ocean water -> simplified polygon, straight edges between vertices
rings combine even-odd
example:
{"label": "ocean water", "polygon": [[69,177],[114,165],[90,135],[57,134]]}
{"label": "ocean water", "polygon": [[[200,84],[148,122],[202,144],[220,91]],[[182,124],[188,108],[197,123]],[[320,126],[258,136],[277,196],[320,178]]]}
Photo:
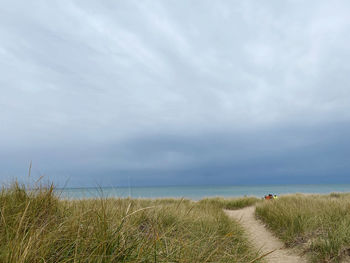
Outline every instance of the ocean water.
{"label": "ocean water", "polygon": [[334,192],[350,192],[350,184],[325,184],[319,185],[313,184],[315,185],[266,185],[244,186],[174,186],[152,187],[115,187],[93,188],[74,188],[56,189],[56,192],[61,198],[68,199],[97,198],[102,197],[112,197],[123,198],[127,197],[138,198],[185,198],[197,200],[207,197],[228,197],[251,196],[262,197],[265,195],[270,193],[279,195],[293,193],[320,193],[324,194]]}

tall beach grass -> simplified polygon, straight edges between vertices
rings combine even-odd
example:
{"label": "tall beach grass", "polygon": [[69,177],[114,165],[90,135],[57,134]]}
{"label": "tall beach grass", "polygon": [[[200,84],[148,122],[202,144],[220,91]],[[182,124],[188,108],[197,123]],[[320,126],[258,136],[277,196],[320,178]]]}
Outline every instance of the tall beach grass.
{"label": "tall beach grass", "polygon": [[226,216],[216,202],[205,201],[195,202],[188,200],[163,199],[155,200],[146,200],[103,198],[80,200],[61,200],[55,195],[53,186],[45,187],[40,186],[29,190],[23,185],[14,183],[11,187],[2,188],[0,195],[0,262],[18,263],[25,262],[136,262],[259,262],[254,260],[260,256],[251,249],[240,226]]}
{"label": "tall beach grass", "polygon": [[273,201],[261,202],[256,209],[256,215],[280,238],[284,241],[287,246],[293,247],[297,246],[301,248],[307,253],[310,258],[311,262],[340,262],[350,254],[350,194],[340,194],[334,193],[329,195],[305,195],[299,194],[295,195],[285,196]]}
{"label": "tall beach grass", "polygon": [[247,197],[229,198],[225,198],[217,197],[215,198],[206,198],[199,201],[202,204],[209,204],[216,207],[224,209],[233,210],[240,209],[246,207],[255,205],[257,203],[262,201],[263,200],[256,198],[258,197]]}

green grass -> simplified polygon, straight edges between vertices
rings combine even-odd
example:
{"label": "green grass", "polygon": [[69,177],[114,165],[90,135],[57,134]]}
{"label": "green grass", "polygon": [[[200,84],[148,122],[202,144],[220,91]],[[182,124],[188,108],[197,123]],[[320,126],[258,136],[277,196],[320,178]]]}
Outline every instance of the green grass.
{"label": "green grass", "polygon": [[227,209],[232,210],[239,209],[250,206],[254,205],[262,200],[255,197],[251,197],[231,198],[222,198],[216,197],[218,198],[208,198],[200,200],[199,203],[204,204],[210,204],[214,206],[219,207],[223,209]]}
{"label": "green grass", "polygon": [[259,256],[249,245],[240,226],[225,215],[221,206],[217,206],[215,202],[166,199],[152,200],[119,199],[107,198],[76,200],[61,200],[56,197],[52,187],[39,187],[35,189],[27,190],[25,186],[15,183],[10,187],[2,189],[0,193],[0,262],[18,263],[25,262],[98,262],[232,262],[259,262],[253,260]]}
{"label": "green grass", "polygon": [[276,200],[263,202],[257,205],[256,216],[266,223],[269,228],[289,246],[293,247],[298,246],[302,248],[309,256],[311,262],[339,262],[345,257],[349,255],[350,247],[350,194],[342,194],[335,193],[328,195],[297,195],[283,196]]}

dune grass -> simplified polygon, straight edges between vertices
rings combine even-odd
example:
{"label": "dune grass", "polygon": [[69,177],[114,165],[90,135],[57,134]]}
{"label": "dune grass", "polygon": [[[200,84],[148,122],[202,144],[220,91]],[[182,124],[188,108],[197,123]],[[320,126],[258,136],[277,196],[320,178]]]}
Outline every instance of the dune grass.
{"label": "dune grass", "polygon": [[269,228],[289,246],[300,246],[309,256],[311,262],[339,262],[350,254],[350,194],[342,194],[335,193],[328,195],[302,195],[300,194],[280,197],[278,200],[263,202],[257,205],[256,216],[266,223]]}
{"label": "dune grass", "polygon": [[259,255],[251,249],[243,234],[241,227],[224,214],[221,207],[212,202],[193,202],[189,200],[162,199],[158,200],[143,200],[104,198],[80,200],[61,200],[55,196],[53,187],[39,187],[29,190],[25,186],[15,183],[10,187],[2,189],[0,195],[0,262],[18,263],[25,262],[98,262],[232,262],[259,262],[254,260]]}
{"label": "dune grass", "polygon": [[249,197],[229,198],[223,198],[217,197],[215,198],[206,198],[199,201],[199,203],[204,204],[208,204],[225,209],[232,210],[239,209],[250,206],[254,205],[262,200],[255,197]]}

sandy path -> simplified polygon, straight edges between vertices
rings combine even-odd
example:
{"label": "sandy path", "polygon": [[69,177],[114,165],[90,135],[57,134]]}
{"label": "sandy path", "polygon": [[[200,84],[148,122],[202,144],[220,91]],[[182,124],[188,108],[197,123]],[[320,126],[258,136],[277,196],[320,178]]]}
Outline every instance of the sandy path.
{"label": "sandy path", "polygon": [[266,261],[272,263],[306,263],[307,261],[296,254],[293,250],[285,248],[282,242],[274,236],[265,228],[263,224],[256,220],[254,215],[255,207],[248,207],[243,209],[237,210],[225,210],[226,213],[231,217],[239,221],[246,231],[252,243],[257,249],[261,251],[261,254],[265,254],[271,251],[275,251],[265,257]]}

